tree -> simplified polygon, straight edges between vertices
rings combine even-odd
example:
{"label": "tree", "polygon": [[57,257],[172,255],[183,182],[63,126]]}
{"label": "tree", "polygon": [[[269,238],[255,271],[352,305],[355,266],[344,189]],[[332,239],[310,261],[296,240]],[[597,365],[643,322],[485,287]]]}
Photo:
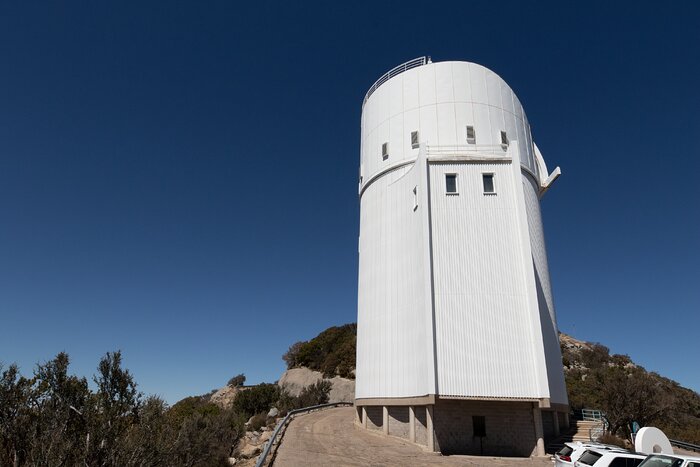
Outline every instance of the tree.
{"label": "tree", "polygon": [[619,434],[632,441],[631,435],[633,422],[637,422],[641,426],[645,426],[654,420],[664,415],[671,408],[671,401],[660,387],[657,381],[649,374],[637,368],[627,369],[615,366],[611,366],[595,372],[596,389],[598,404],[605,414],[608,425],[608,431],[612,434]]}
{"label": "tree", "polygon": [[280,394],[279,387],[275,384],[263,383],[248,389],[241,391],[236,397],[233,403],[233,410],[248,417],[267,411],[278,401]]}
{"label": "tree", "polygon": [[0,465],[5,465],[17,467],[23,462],[29,449],[29,443],[32,419],[32,412],[30,408],[34,402],[33,380],[22,377],[16,364],[12,364],[5,371],[0,363]]}
{"label": "tree", "polygon": [[230,379],[227,384],[228,386],[233,387],[238,387],[243,386],[246,380],[246,378],[244,374],[238,374]]}
{"label": "tree", "polygon": [[286,353],[282,357],[286,364],[288,369],[294,368],[297,364],[297,359],[299,352],[301,348],[304,343],[302,340],[291,345]]}
{"label": "tree", "polygon": [[32,463],[40,465],[77,465],[84,459],[88,429],[85,414],[89,408],[91,395],[85,378],[80,378],[68,374],[70,360],[66,353],[61,352],[52,360],[38,366],[35,371],[34,432],[30,445],[30,455]]}
{"label": "tree", "polygon": [[128,370],[121,368],[121,351],[107,352],[98,364],[98,373],[93,379],[97,387],[97,391],[94,396],[94,406],[95,412],[90,414],[91,424],[89,459],[96,464],[102,464],[117,465],[115,461],[120,439],[132,425],[138,422],[138,412],[141,405],[141,396],[137,391],[133,377]]}

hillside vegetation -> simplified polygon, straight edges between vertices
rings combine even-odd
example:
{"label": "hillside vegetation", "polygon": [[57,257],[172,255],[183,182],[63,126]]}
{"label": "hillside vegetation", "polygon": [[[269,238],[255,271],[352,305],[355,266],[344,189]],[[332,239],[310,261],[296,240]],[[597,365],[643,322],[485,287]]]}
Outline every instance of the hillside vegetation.
{"label": "hillside vegetation", "polygon": [[641,426],[655,426],[661,429],[671,438],[700,445],[700,396],[697,392],[681,386],[676,382],[653,372],[649,372],[635,363],[626,355],[610,354],[609,349],[601,344],[580,341],[561,333],[560,338],[566,382],[570,404],[573,409],[588,408],[598,408],[604,411],[610,425],[610,431],[629,439],[632,423],[636,421]]}
{"label": "hillside vegetation", "polygon": [[0,466],[133,466],[142,465],[225,466],[235,443],[244,431],[245,414],[201,402],[190,398],[171,408],[161,399],[155,396],[146,397],[140,393],[130,372],[122,367],[120,352],[107,353],[100,361],[94,378],[95,390],[90,389],[86,378],[69,374],[69,356],[62,352],[52,360],[37,366],[32,377],[21,376],[17,365],[0,366]]}
{"label": "hillside vegetation", "polygon": [[328,328],[310,341],[301,341],[293,344],[283,356],[288,368],[306,367],[323,373],[325,377],[340,376],[346,378],[354,379],[354,373],[356,361],[356,339],[357,327],[355,322],[341,326]]}

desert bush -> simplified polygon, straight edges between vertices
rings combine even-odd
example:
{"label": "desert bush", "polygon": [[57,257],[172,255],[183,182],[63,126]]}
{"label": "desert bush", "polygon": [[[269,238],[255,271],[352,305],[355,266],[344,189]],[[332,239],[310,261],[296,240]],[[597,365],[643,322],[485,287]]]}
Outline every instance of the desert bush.
{"label": "desert bush", "polygon": [[233,410],[247,417],[263,412],[267,413],[272,406],[277,402],[280,396],[280,388],[275,384],[264,383],[242,391],[237,395],[233,403]]}
{"label": "desert bush", "polygon": [[291,396],[287,391],[282,391],[277,406],[281,413],[286,413],[291,410],[306,407],[328,403],[329,397],[329,393],[332,386],[329,380],[321,380],[314,384],[304,388],[298,396]]}
{"label": "desert bush", "polygon": [[122,367],[120,351],[105,354],[100,361],[97,374],[94,378],[96,391],[89,390],[86,379],[68,374],[69,359],[67,354],[61,353],[48,362],[38,365],[32,378],[22,378],[16,365],[0,369],[0,465],[17,466],[81,465],[92,466],[201,466],[224,465],[236,441],[243,433],[244,417],[231,410],[223,410],[201,398],[187,398],[170,409],[164,401],[156,397],[144,398],[136,389],[136,384],[130,372]]}
{"label": "desert bush", "polygon": [[341,326],[328,328],[317,336],[309,341],[294,344],[283,357],[289,368],[301,366],[323,372],[326,377],[340,376],[349,378],[353,377],[352,372],[355,368],[356,358],[356,324],[352,323]]}
{"label": "desert bush", "polygon": [[298,365],[298,354],[300,349],[305,342],[301,341],[295,343],[291,345],[286,353],[282,357],[287,365],[287,369],[291,369]]}
{"label": "desert bush", "polygon": [[238,374],[230,379],[227,384],[227,386],[234,387],[239,387],[244,385],[246,380],[246,378],[244,374]]}

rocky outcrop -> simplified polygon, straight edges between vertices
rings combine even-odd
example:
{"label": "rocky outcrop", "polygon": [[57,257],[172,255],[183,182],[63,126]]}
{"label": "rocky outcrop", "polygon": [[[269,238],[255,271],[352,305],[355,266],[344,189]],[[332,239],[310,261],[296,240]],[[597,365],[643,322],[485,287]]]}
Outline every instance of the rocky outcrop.
{"label": "rocky outcrop", "polygon": [[304,388],[314,384],[321,380],[326,379],[331,382],[332,386],[329,395],[329,402],[353,402],[355,395],[355,381],[337,376],[332,378],[324,378],[321,372],[311,370],[307,368],[295,368],[285,371],[279,380],[278,385],[293,396],[298,396]]}
{"label": "rocky outcrop", "polygon": [[228,409],[232,407],[234,401],[236,396],[240,390],[239,388],[228,386],[224,386],[215,392],[211,395],[209,400],[213,403],[224,409]]}

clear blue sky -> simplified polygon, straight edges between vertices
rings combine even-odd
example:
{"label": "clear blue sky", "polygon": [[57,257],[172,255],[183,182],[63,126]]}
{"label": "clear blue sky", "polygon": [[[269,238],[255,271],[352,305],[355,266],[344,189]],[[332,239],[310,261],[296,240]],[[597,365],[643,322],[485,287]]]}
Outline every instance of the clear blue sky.
{"label": "clear blue sky", "polygon": [[466,60],[483,64],[501,75],[520,96],[548,165],[562,167],[563,175],[543,200],[545,229],[560,330],[597,342],[687,386],[700,391],[700,58],[700,3],[590,2],[461,2],[449,3],[367,2],[78,2],[3,2],[0,15],[0,361],[19,363],[25,373],[63,349],[71,355],[75,374],[92,375],[103,352],[121,349],[143,392],[161,394],[171,402],[221,386],[233,375],[244,371],[251,383],[276,380],[284,369],[280,356],[292,342],[312,337],[328,326],[356,321],[358,213],[357,182],[361,101],[366,90],[386,70],[411,58],[430,54],[435,61]]}

